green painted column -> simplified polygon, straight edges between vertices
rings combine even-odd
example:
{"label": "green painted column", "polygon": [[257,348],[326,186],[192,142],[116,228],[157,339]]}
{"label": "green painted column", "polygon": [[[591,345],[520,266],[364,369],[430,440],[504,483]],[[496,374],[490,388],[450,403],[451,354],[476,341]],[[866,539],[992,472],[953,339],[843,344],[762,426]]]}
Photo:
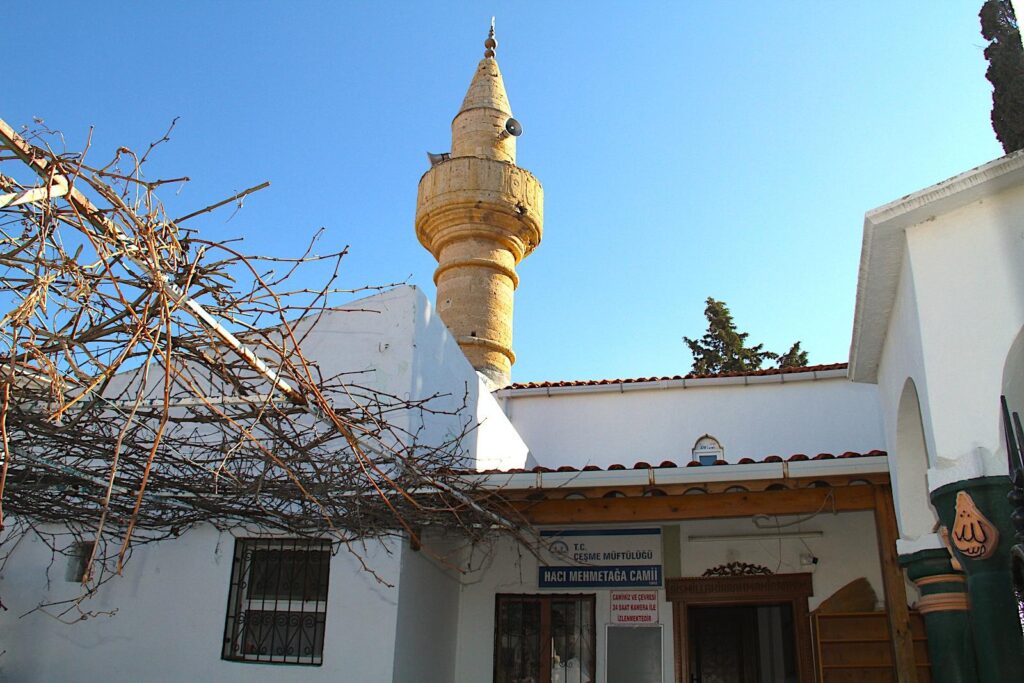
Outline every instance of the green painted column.
{"label": "green painted column", "polygon": [[[1011,486],[1006,475],[965,480],[942,486],[931,493],[932,502],[949,534],[950,545],[966,575],[970,606],[969,621],[974,644],[979,679],[985,683],[1014,682],[1024,680],[1024,644],[1021,637],[1017,603],[1011,582],[1011,551],[1014,541],[1007,495]],[[977,533],[978,513],[999,532],[999,537],[991,555],[984,558],[970,556],[957,547],[956,531],[957,499],[961,492],[968,494],[973,501],[974,510],[962,510],[976,531],[967,530],[967,542],[975,542],[986,534]]]}
{"label": "green painted column", "polygon": [[900,556],[900,564],[906,568],[908,576],[917,586],[922,595],[916,607],[924,617],[931,667],[931,682],[936,683],[977,683],[973,645],[969,624],[969,607],[965,574],[953,569],[948,551],[942,548],[922,550],[911,554]]}

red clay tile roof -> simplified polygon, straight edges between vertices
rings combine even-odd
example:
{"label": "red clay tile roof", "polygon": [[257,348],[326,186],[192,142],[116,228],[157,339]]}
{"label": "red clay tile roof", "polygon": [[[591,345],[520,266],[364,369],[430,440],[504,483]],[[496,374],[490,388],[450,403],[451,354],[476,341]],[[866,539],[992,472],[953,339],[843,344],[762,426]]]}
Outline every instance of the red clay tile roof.
{"label": "red clay tile roof", "polygon": [[[518,468],[506,470],[495,469],[473,472],[479,474],[505,474],[598,471],[608,471],[638,469],[658,469],[684,467],[703,467],[699,462],[689,460],[681,465],[669,460],[665,460],[659,464],[653,465],[645,461],[639,461],[631,466],[615,463],[603,468],[595,465],[587,465],[580,469],[570,466],[560,466],[556,468],[539,466],[529,469]],[[736,462],[729,462],[722,460],[718,460],[711,466],[732,466],[748,464],[769,463],[794,462],[813,460],[826,460],[869,457],[886,457],[888,452],[880,450],[873,450],[865,453],[847,452],[836,455],[829,453],[821,453],[814,456],[809,456],[805,454],[794,454],[784,459],[777,455],[770,455],[759,461],[745,457]]]}
{"label": "red clay tile roof", "polygon": [[847,363],[834,363],[802,367],[786,368],[775,368],[745,372],[731,372],[703,375],[693,374],[657,377],[649,377],[614,379],[590,380],[551,381],[518,383],[514,383],[503,388],[508,389],[520,389],[558,387],[589,386],[611,385],[674,380],[684,380],[732,377],[761,376],[840,370],[847,368]]}

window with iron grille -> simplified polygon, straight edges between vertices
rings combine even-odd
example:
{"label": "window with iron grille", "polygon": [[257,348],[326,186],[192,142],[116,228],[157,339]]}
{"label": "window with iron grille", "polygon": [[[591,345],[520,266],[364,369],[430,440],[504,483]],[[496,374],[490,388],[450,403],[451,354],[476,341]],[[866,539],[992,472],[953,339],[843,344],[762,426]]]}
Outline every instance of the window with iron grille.
{"label": "window with iron grille", "polygon": [[315,665],[322,665],[331,546],[328,541],[292,539],[237,539],[235,546],[222,658],[237,661]]}

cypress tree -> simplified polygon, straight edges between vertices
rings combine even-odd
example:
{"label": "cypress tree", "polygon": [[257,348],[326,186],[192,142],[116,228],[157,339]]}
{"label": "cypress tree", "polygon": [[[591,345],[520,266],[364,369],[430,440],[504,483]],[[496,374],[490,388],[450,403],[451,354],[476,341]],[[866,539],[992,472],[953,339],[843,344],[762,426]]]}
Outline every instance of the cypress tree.
{"label": "cypress tree", "polygon": [[989,63],[986,76],[993,86],[993,102],[991,119],[994,131],[1006,154],[1024,148],[1024,51],[1016,18],[1010,0],[985,0],[979,14],[982,35],[990,44],[984,49],[984,54]]}

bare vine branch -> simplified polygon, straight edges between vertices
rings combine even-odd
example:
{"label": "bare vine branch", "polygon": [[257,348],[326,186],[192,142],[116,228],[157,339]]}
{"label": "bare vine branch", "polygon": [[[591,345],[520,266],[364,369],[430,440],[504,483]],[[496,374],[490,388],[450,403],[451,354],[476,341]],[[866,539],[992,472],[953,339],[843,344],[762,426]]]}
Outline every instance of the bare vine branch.
{"label": "bare vine branch", "polygon": [[[455,529],[470,539],[484,540],[500,529],[525,539],[526,527],[499,495],[467,483],[460,472],[468,466],[463,441],[474,425],[465,421],[440,444],[424,439],[424,424],[460,413],[466,397],[439,396],[411,399],[382,392],[358,373],[325,374],[322,367],[303,353],[303,342],[331,316],[353,314],[332,306],[333,295],[345,290],[337,287],[341,261],[348,249],[317,256],[311,246],[296,258],[249,256],[227,242],[204,240],[178,223],[237,201],[267,185],[262,184],[172,221],[154,192],[169,181],[145,179],[143,165],[157,146],[168,141],[173,125],[141,157],[122,147],[103,165],[86,164],[86,153],[55,152],[46,142],[63,142],[58,132],[40,128],[20,136],[0,125],[0,288],[0,563],[27,534],[45,540],[55,557],[86,550],[81,597],[67,604],[42,606],[53,616],[69,622],[93,615],[80,602],[122,569],[134,546],[173,538],[196,524],[332,539],[360,558],[358,542],[402,533],[417,538],[424,528]],[[306,266],[329,263],[327,280],[317,287],[289,286]]]}

